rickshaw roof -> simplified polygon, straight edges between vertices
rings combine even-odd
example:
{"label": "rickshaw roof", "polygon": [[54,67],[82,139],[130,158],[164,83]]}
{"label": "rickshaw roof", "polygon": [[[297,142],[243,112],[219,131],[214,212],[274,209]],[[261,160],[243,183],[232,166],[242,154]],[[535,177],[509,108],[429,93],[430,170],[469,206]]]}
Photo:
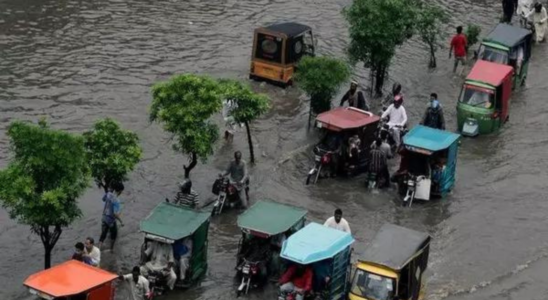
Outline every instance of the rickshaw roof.
{"label": "rickshaw roof", "polygon": [[405,145],[420,148],[431,151],[439,151],[448,148],[460,138],[460,135],[458,134],[443,130],[436,129],[421,125],[417,125],[406,134],[403,139]]}
{"label": "rickshaw roof", "polygon": [[496,43],[510,48],[515,46],[532,34],[531,31],[527,30],[523,28],[517,27],[502,23],[500,23],[485,37],[483,41]]}
{"label": "rickshaw roof", "polygon": [[468,81],[476,81],[480,82],[496,87],[500,85],[507,76],[513,72],[513,68],[510,66],[491,62],[482,60],[478,60],[470,72],[466,79]]}
{"label": "rickshaw roof", "polygon": [[117,275],[106,271],[96,267],[91,266],[75,260],[70,260],[53,267],[31,275],[25,280],[24,285],[32,289],[46,294],[53,297],[63,297],[78,294],[92,289],[114,280],[118,277]]}
{"label": "rickshaw roof", "polygon": [[155,207],[151,212],[140,224],[140,231],[173,240],[178,240],[191,235],[203,224],[208,221],[211,214],[208,212],[203,212],[191,209],[186,207],[165,202],[162,202]]}
{"label": "rickshaw roof", "polygon": [[348,233],[321,225],[317,223],[311,223],[306,226],[288,238],[283,244],[281,253],[281,257],[302,264],[309,264],[333,257],[351,245],[354,241],[352,235]]}
{"label": "rickshaw roof", "polygon": [[265,27],[267,30],[284,34],[289,38],[300,35],[301,34],[312,29],[310,27],[306,25],[294,22],[288,22],[286,23],[281,23],[275,24]]}
{"label": "rickshaw roof", "polygon": [[353,129],[363,127],[380,120],[380,117],[368,112],[359,109],[348,107],[339,107],[320,114],[316,117],[316,121],[325,124],[328,129],[335,131],[340,131],[349,129]]}
{"label": "rickshaw roof", "polygon": [[238,217],[237,223],[239,227],[266,234],[271,236],[279,234],[286,231],[302,220],[307,213],[307,210],[300,208],[267,200],[260,200]]}
{"label": "rickshaw roof", "polygon": [[417,252],[430,243],[430,236],[427,234],[388,223],[383,225],[365,251],[360,261],[373,263],[384,266],[396,271],[402,269]]}

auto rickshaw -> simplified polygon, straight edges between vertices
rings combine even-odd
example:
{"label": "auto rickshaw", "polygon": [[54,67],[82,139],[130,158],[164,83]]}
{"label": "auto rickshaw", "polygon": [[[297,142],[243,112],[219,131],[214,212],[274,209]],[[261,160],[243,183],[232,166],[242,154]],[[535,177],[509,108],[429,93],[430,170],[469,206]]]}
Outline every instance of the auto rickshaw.
{"label": "auto rickshaw", "polygon": [[497,130],[508,120],[509,114],[509,101],[512,90],[512,80],[513,68],[509,66],[481,60],[478,60],[464,82],[458,101],[457,108],[457,115],[458,129],[466,136],[474,136],[491,133]]}
{"label": "auto rickshaw", "polygon": [[114,287],[113,282],[119,276],[96,267],[91,266],[75,260],[70,260],[48,269],[41,271],[30,276],[25,280],[24,284],[28,289],[30,293],[42,299],[51,300],[114,300]]}
{"label": "auto rickshaw", "polygon": [[315,165],[309,172],[307,177],[306,184],[312,183],[316,183],[320,176],[327,174],[326,176],[339,174],[348,175],[354,175],[366,171],[368,166],[370,146],[374,140],[380,117],[370,112],[351,107],[339,107],[320,114],[316,118],[316,126],[322,130],[322,139],[314,148]]}
{"label": "auto rickshaw", "polygon": [[[177,251],[173,252],[174,262],[174,270],[177,277],[176,287],[188,287],[197,282],[206,272],[208,266],[207,259],[208,232],[211,213],[197,210],[187,207],[170,203],[164,202],[157,205],[145,219],[140,224],[140,231],[144,233],[144,242],[141,248],[141,265],[145,265],[149,260],[145,252],[152,242],[156,242],[164,244],[168,244],[175,250],[182,244],[189,238],[192,242],[191,253],[188,259],[188,267],[186,271],[184,280],[181,280],[180,271],[181,258],[179,260]],[[166,274],[159,274],[155,272],[151,272],[148,274],[142,274],[151,282],[151,288],[155,295],[161,295],[165,290],[165,284]]]}
{"label": "auto rickshaw", "polygon": [[[351,246],[355,241],[351,234],[315,223],[311,223],[288,238],[283,244],[281,255],[289,264],[299,265],[312,268],[314,274],[313,283],[313,290],[306,293],[305,298],[314,293],[317,299],[330,300],[346,299],[351,269],[350,256],[351,258]],[[287,299],[293,295],[280,293],[279,299]],[[330,279],[326,282],[325,280],[326,276]]]}
{"label": "auto rickshaw", "polygon": [[236,269],[241,278],[241,282],[237,291],[237,295],[246,294],[251,286],[266,282],[267,277],[279,275],[280,266],[279,259],[282,244],[284,240],[300,229],[304,227],[307,210],[300,208],[267,200],[260,200],[238,217],[237,223],[242,232],[242,237],[239,242]]}
{"label": "auto rickshaw", "polygon": [[424,298],[424,292],[423,275],[428,263],[429,249],[431,239],[429,235],[409,229],[391,224],[384,224],[365,251],[362,258],[358,260],[353,276],[348,300],[419,300]]}
{"label": "auto rickshaw", "polygon": [[531,54],[532,40],[532,32],[526,29],[502,23],[496,26],[494,30],[490,32],[488,36],[483,39],[478,52],[478,59],[511,66],[514,68],[513,87],[520,86],[524,84],[527,76],[529,61]]}
{"label": "auto rickshaw", "polygon": [[400,167],[395,176],[398,184],[399,192],[404,195],[403,204],[411,206],[414,199],[429,201],[431,196],[443,197],[451,191],[455,183],[455,179],[459,134],[449,132],[420,125],[418,125],[411,130],[403,139],[403,148],[401,152],[402,157]]}
{"label": "auto rickshaw", "polygon": [[290,22],[291,23],[282,23],[256,29],[254,33],[254,37],[251,66],[250,69],[250,79],[265,79],[283,85],[281,86],[291,85],[295,67],[298,62],[303,55],[314,55],[316,43],[310,27],[302,24]]}

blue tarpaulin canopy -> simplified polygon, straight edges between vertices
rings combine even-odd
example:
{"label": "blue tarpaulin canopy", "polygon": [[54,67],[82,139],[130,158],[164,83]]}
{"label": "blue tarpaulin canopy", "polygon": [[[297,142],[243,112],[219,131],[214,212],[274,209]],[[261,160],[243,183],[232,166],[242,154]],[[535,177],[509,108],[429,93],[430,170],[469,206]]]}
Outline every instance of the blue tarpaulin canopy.
{"label": "blue tarpaulin canopy", "polygon": [[354,241],[353,237],[348,233],[321,225],[317,223],[311,223],[289,237],[284,243],[282,247],[281,257],[301,264],[309,264],[333,257],[351,245]]}
{"label": "blue tarpaulin canopy", "polygon": [[418,125],[406,134],[403,139],[404,145],[423,149],[435,152],[448,148],[460,138],[460,135],[452,132],[441,130],[436,129],[420,125]]}

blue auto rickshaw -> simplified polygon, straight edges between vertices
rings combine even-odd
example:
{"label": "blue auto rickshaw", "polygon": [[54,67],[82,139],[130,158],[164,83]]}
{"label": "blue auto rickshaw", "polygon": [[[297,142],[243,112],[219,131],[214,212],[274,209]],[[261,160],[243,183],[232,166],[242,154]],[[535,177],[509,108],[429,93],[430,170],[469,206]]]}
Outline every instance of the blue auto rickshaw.
{"label": "blue auto rickshaw", "polygon": [[402,157],[400,167],[395,177],[398,184],[399,193],[404,196],[403,203],[404,206],[411,206],[414,199],[429,201],[431,196],[444,197],[454,188],[455,180],[459,134],[420,125],[415,127],[404,136],[401,152]]}
{"label": "blue auto rickshaw", "polygon": [[[281,256],[289,266],[294,264],[312,268],[314,273],[313,280],[313,290],[307,292],[303,297],[307,298],[313,294],[317,299],[332,300],[346,299],[348,290],[351,267],[350,256],[351,258],[351,246],[355,241],[351,234],[315,223],[311,223],[306,226],[291,236],[283,243]],[[284,294],[280,293],[279,299],[283,300],[296,298],[294,294]],[[328,283],[322,279],[329,276]]]}

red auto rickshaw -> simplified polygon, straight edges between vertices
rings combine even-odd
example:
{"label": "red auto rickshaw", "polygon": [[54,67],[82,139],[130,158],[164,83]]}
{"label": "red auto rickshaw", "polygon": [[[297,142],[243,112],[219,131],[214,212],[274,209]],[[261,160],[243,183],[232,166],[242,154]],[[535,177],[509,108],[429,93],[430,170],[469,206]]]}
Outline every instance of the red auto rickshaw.
{"label": "red auto rickshaw", "polygon": [[41,271],[30,276],[25,280],[24,285],[28,288],[30,293],[37,296],[42,299],[51,300],[114,300],[114,289],[113,282],[119,276],[96,267],[91,266],[75,260],[70,260],[51,268]]}
{"label": "red auto rickshaw", "polygon": [[314,148],[315,165],[309,172],[305,184],[316,183],[319,178],[336,175],[354,175],[366,171],[369,159],[369,152],[371,143],[375,140],[375,135],[379,123],[380,117],[370,112],[352,107],[339,107],[320,114],[316,118],[316,126],[322,130],[323,136],[321,140]]}

